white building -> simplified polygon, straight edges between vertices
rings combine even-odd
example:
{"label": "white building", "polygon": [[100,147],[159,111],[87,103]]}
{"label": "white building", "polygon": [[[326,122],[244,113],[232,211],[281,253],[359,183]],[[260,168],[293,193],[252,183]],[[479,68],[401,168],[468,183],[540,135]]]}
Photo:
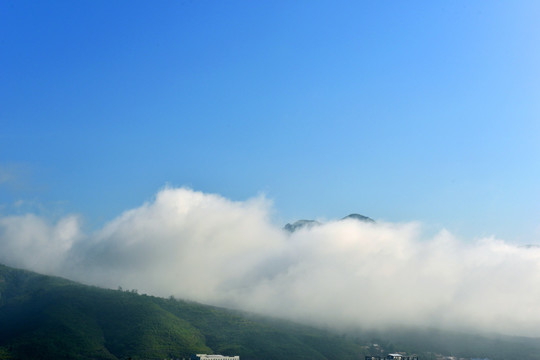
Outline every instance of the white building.
{"label": "white building", "polygon": [[238,356],[229,356],[206,354],[196,354],[195,357],[195,359],[202,360],[240,360],[240,357]]}

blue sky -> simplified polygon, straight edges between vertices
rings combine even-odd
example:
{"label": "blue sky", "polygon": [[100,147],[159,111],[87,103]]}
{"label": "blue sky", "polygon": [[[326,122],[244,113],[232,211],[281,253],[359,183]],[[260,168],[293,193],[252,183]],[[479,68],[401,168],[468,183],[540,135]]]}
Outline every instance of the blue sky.
{"label": "blue sky", "polygon": [[369,1],[361,2],[327,1],[164,1],[158,2],[126,1],[3,1],[0,12],[0,215],[35,212],[52,218],[69,213],[81,214],[90,228],[97,227],[121,213],[148,200],[165,185],[185,186],[240,201],[263,193],[274,202],[276,221],[286,222],[301,218],[338,218],[354,211],[387,222],[419,221],[438,230],[443,227],[466,237],[493,235],[524,243],[540,243],[540,19],[540,4],[535,1]]}

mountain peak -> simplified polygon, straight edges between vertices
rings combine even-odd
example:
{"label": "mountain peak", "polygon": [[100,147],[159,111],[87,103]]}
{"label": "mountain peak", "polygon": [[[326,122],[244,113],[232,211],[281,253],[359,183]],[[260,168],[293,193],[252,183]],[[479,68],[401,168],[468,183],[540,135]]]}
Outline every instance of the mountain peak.
{"label": "mountain peak", "polygon": [[[283,229],[291,233],[301,229],[305,228],[309,229],[315,226],[321,225],[321,223],[315,220],[302,219],[297,221],[293,223],[287,223]],[[352,213],[342,218],[341,220],[345,220],[352,219],[359,221],[370,223],[375,223],[374,220],[366,216],[355,213]]]}
{"label": "mountain peak", "polygon": [[350,214],[341,219],[342,220],[353,219],[365,222],[374,223],[376,222],[372,219],[366,216],[354,213],[353,213],[351,214]]}

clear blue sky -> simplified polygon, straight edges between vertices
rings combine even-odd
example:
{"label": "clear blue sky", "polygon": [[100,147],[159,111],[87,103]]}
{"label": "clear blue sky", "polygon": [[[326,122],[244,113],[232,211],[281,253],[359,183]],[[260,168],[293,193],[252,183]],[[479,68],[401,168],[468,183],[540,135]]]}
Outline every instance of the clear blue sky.
{"label": "clear blue sky", "polygon": [[92,228],[149,199],[166,184],[220,194],[238,201],[263,193],[274,201],[277,221],[289,221],[301,218],[337,218],[353,212],[388,221],[419,221],[469,237],[493,234],[515,242],[540,242],[540,1],[50,1],[2,1],[0,7],[0,215],[33,211],[52,217],[79,212]]}

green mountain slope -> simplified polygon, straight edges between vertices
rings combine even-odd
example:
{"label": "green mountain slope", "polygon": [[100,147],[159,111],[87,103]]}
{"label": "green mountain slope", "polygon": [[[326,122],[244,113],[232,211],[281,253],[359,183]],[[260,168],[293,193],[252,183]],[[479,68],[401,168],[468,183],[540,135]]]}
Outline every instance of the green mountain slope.
{"label": "green mountain slope", "polygon": [[505,336],[487,336],[429,329],[402,328],[383,331],[351,331],[346,335],[281,320],[189,302],[143,295],[127,291],[103,289],[80,284],[60,278],[41,275],[0,265],[0,359],[147,359],[186,358],[195,353],[215,353],[227,355],[240,355],[242,360],[262,359],[266,360],[289,359],[362,359],[366,354],[381,355],[401,351],[418,354],[421,359],[435,359],[437,354],[451,355],[462,358],[517,359],[540,359],[540,339]]}
{"label": "green mountain slope", "polygon": [[192,353],[215,353],[239,355],[244,359],[324,359],[329,358],[356,359],[362,350],[360,345],[348,339],[305,326],[253,316],[239,312],[171,299],[164,299],[128,292],[102,289],[79,284],[59,278],[45,276],[0,265],[0,358],[37,359],[155,359],[188,357]]}

